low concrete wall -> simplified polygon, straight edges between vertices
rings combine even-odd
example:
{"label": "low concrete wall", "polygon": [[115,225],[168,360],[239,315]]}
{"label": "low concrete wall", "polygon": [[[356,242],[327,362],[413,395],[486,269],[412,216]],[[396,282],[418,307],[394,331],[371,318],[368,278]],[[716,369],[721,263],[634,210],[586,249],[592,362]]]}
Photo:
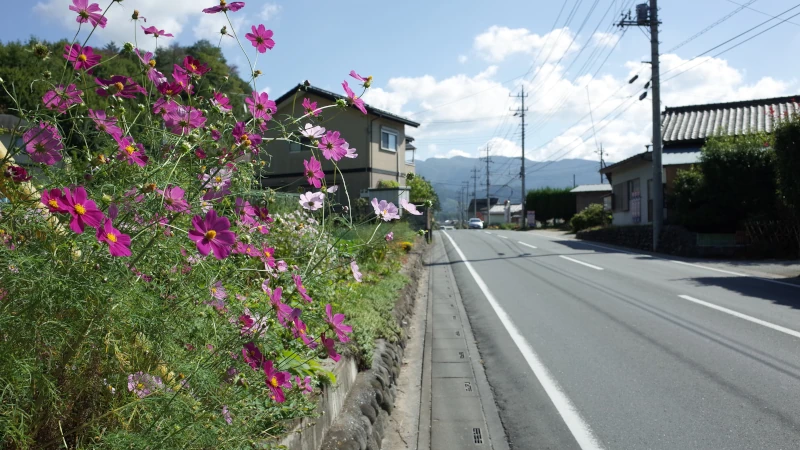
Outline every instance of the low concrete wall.
{"label": "low concrete wall", "polygon": [[424,269],[422,260],[429,247],[422,239],[418,239],[402,272],[411,280],[400,292],[392,314],[403,331],[399,342],[393,343],[381,339],[376,342],[371,369],[358,373],[356,361],[353,357],[343,356],[333,369],[337,379],[337,386],[329,388],[324,388],[319,400],[317,410],[321,417],[303,419],[294,427],[294,431],[286,436],[279,444],[290,450],[342,449],[347,450],[376,450],[380,447],[397,392],[396,384],[400,371],[407,336],[408,318],[412,313],[415,302],[418,280]]}
{"label": "low concrete wall", "polygon": [[[577,238],[644,250],[652,250],[653,240],[653,232],[652,225],[633,225],[629,226],[612,226],[604,228],[584,230],[580,231],[576,234]],[[672,226],[665,226],[661,235],[659,252],[683,256],[701,256],[702,251],[696,246],[696,235],[680,227]]]}

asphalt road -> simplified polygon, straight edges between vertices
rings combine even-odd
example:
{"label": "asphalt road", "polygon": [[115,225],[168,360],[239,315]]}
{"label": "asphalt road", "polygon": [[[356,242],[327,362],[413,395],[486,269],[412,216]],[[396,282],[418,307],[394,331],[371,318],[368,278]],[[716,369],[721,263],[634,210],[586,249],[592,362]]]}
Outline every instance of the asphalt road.
{"label": "asphalt road", "polygon": [[513,449],[800,449],[800,286],[791,286],[654,257],[605,248],[578,241],[556,241],[534,232],[458,230],[437,233],[445,244],[506,433]]}

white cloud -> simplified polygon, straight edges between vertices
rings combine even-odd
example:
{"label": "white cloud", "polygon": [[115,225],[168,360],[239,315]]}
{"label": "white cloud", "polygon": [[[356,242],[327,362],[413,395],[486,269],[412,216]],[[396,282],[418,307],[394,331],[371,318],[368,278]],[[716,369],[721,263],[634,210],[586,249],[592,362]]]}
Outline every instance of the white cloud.
{"label": "white cloud", "polygon": [[456,149],[451,149],[453,150],[448,151],[446,155],[447,159],[448,158],[456,156],[467,157],[471,157],[472,155],[464,151]]}
{"label": "white cloud", "polygon": [[612,33],[601,32],[597,32],[591,37],[597,47],[613,47],[617,43],[621,36],[620,34]]}
{"label": "white cloud", "polygon": [[466,63],[468,61],[468,57],[465,55],[459,55],[458,58],[458,62],[462,64]]}
{"label": "white cloud", "polygon": [[576,51],[580,47],[573,42],[574,35],[568,28],[556,29],[544,35],[535,34],[524,28],[513,29],[494,25],[474,38],[473,46],[477,53],[488,61],[499,62],[514,54],[521,53],[532,54],[546,47],[547,49],[543,56],[547,56],[552,51],[551,57],[555,59],[567,52]]}
{"label": "white cloud", "polygon": [[261,19],[267,21],[273,18],[279,13],[281,9],[281,5],[270,3],[266,3],[262,8],[260,15]]}
{"label": "white cloud", "polygon": [[488,146],[490,150],[490,155],[513,157],[520,157],[522,153],[521,145],[517,143],[504,138],[494,137],[488,141],[485,145],[481,146],[478,150],[482,150]]}

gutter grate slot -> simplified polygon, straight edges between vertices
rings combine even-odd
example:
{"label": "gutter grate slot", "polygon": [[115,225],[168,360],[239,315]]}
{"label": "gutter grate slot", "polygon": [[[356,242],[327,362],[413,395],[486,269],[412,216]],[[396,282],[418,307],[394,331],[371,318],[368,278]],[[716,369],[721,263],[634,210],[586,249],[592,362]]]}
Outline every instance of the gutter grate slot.
{"label": "gutter grate slot", "polygon": [[483,441],[480,428],[473,428],[473,435],[474,443],[477,444],[481,444],[484,442]]}
{"label": "gutter grate slot", "polygon": [[465,388],[465,391],[470,392],[472,392],[472,387],[470,382],[465,382],[464,384]]}

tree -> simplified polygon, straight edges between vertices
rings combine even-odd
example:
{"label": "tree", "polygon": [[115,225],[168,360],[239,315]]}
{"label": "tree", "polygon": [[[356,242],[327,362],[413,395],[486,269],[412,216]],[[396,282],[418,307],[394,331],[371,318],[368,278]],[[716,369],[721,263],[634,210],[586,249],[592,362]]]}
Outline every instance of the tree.
{"label": "tree", "polygon": [[415,203],[423,203],[428,201],[432,201],[432,207],[434,211],[440,211],[441,207],[438,195],[430,182],[423,177],[409,174],[407,181],[407,186],[411,188],[410,195],[410,202]]}
{"label": "tree", "polygon": [[536,219],[542,221],[557,219],[569,220],[572,216],[576,214],[576,204],[574,194],[570,193],[571,188],[556,188],[547,187],[528,191],[526,198],[527,211],[535,211]]}
{"label": "tree", "polygon": [[794,115],[780,121],[774,132],[774,146],[776,158],[777,185],[779,192],[779,196],[783,204],[788,207],[788,212],[793,223],[797,241],[800,245],[800,122],[800,116]]}

